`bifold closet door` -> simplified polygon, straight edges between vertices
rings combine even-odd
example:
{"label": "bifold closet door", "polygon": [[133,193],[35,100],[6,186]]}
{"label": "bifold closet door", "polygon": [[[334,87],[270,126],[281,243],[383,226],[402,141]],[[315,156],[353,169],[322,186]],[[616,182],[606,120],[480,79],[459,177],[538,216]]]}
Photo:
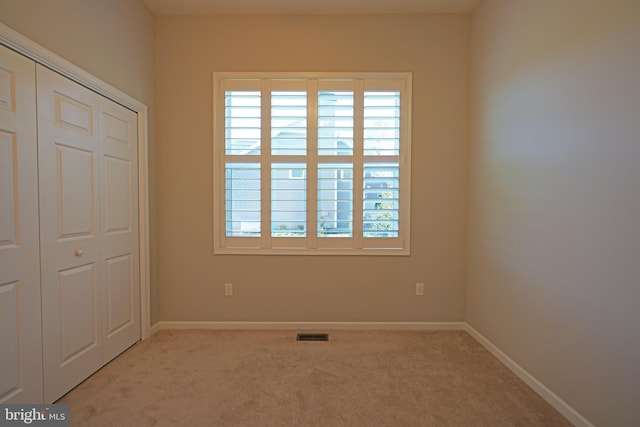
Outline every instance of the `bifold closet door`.
{"label": "bifold closet door", "polygon": [[40,280],[37,167],[35,63],[28,59],[0,45],[0,403],[40,403],[43,397],[42,366]]}
{"label": "bifold closet door", "polygon": [[41,274],[43,307],[44,400],[48,403],[57,399],[140,338],[137,220],[137,134],[135,114],[54,72],[37,65],[38,150],[40,193]]}
{"label": "bifold closet door", "polygon": [[103,331],[103,363],[108,362],[133,344],[141,339],[139,252],[138,209],[138,175],[137,114],[107,99],[100,97],[99,102],[100,151],[101,163],[100,167],[101,245],[101,260],[104,265],[104,287],[105,301],[102,307]]}

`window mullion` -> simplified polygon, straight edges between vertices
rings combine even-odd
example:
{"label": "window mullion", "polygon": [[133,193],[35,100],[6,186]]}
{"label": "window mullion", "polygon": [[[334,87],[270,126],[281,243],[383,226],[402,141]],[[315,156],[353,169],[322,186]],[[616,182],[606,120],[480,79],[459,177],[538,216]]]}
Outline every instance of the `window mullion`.
{"label": "window mullion", "polygon": [[364,151],[364,81],[358,78],[354,83],[354,136],[353,159],[353,249],[359,249],[363,247],[363,173]]}
{"label": "window mullion", "polygon": [[411,105],[412,83],[411,76],[402,82],[401,93],[400,132],[401,143],[400,146],[400,181],[400,207],[401,211],[400,218],[400,227],[402,243],[402,247],[406,248],[410,248],[410,232],[411,192],[411,113]]}
{"label": "window mullion", "polygon": [[271,80],[265,79],[261,81],[261,185],[261,248],[271,248],[271,145]]}
{"label": "window mullion", "polygon": [[214,137],[214,210],[214,239],[218,238],[222,247],[227,247],[226,216],[226,173],[225,132],[226,128],[225,119],[226,94],[222,80],[218,80],[214,74]]}
{"label": "window mullion", "polygon": [[318,194],[317,185],[318,145],[317,141],[318,133],[318,81],[315,79],[310,79],[307,85],[307,98],[308,102],[307,109],[307,207],[307,231],[306,236],[308,248],[317,248],[317,200]]}

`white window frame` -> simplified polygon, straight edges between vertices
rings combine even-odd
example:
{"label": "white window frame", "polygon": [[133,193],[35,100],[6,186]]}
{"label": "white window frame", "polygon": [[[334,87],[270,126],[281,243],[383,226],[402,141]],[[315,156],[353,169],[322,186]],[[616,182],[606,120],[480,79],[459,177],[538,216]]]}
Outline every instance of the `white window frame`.
{"label": "white window frame", "polygon": [[[213,248],[215,254],[295,255],[410,255],[411,143],[411,116],[412,74],[404,72],[378,73],[309,73],[213,72]],[[292,163],[307,162],[307,220],[306,237],[271,237],[271,190],[270,117],[270,101],[262,103],[262,154],[254,161],[261,163],[262,195],[262,232],[260,237],[226,237],[225,208],[225,162],[234,162],[225,153],[225,94],[227,90],[258,90],[264,94],[281,88],[307,91],[307,156],[290,156]],[[334,91],[353,87],[356,94],[369,90],[398,90],[400,94],[400,145],[399,156],[365,156],[362,150],[363,138],[363,107],[357,95],[354,104],[354,152],[350,158],[353,164],[353,237],[317,238],[317,164],[328,162],[327,157],[335,158],[331,162],[338,163],[345,160],[339,156],[322,156],[317,154],[317,94],[323,88]],[[382,164],[385,160],[399,163],[399,216],[398,237],[384,238],[362,237],[363,184],[363,166],[369,161]]]}

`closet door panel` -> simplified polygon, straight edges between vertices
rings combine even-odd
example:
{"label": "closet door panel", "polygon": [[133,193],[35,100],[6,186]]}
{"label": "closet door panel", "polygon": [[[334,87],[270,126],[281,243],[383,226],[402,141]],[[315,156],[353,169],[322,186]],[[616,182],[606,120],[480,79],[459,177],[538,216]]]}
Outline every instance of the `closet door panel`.
{"label": "closet door panel", "polygon": [[96,214],[94,204],[95,158],[93,151],[69,146],[62,143],[55,143],[57,165],[56,171],[58,199],[57,203],[59,223],[58,228],[58,239],[77,241],[83,238],[94,238]]}
{"label": "closet door panel", "polygon": [[39,257],[37,163],[35,66],[34,62],[0,45],[0,344],[0,404],[37,403],[43,401],[42,370],[40,271]]}
{"label": "closet door panel", "polygon": [[99,114],[98,95],[39,65],[37,71],[38,109],[38,152],[40,177],[40,203],[43,316],[44,387],[45,402],[54,401],[102,366],[101,319],[101,308],[104,303],[103,288],[103,269],[100,246],[100,178],[98,120]]}
{"label": "closet door panel", "polygon": [[104,308],[104,358],[105,362],[113,358],[140,339],[140,294],[137,202],[138,198],[137,153],[137,114],[109,100],[100,98],[100,129],[102,200],[101,205],[103,222],[102,237],[102,252],[105,269],[105,282],[106,304]]}
{"label": "closet door panel", "polygon": [[12,398],[24,388],[21,383],[20,378],[21,369],[20,350],[20,322],[18,317],[19,309],[18,282],[14,281],[0,284],[0,336],[4,345],[0,351],[0,359],[2,362],[0,365],[0,393],[2,393],[3,401],[7,401]]}

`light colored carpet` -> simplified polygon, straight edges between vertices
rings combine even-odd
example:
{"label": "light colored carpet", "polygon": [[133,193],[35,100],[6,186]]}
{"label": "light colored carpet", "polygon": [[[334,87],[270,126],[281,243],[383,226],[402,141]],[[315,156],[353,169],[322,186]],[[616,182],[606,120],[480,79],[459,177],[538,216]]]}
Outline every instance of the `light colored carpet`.
{"label": "light colored carpet", "polygon": [[568,426],[572,425],[464,331],[329,331],[329,342],[295,342],[296,331],[228,331],[190,330],[186,331],[161,331],[148,340],[131,348],[62,398],[58,403],[69,403],[71,426],[368,426]]}

